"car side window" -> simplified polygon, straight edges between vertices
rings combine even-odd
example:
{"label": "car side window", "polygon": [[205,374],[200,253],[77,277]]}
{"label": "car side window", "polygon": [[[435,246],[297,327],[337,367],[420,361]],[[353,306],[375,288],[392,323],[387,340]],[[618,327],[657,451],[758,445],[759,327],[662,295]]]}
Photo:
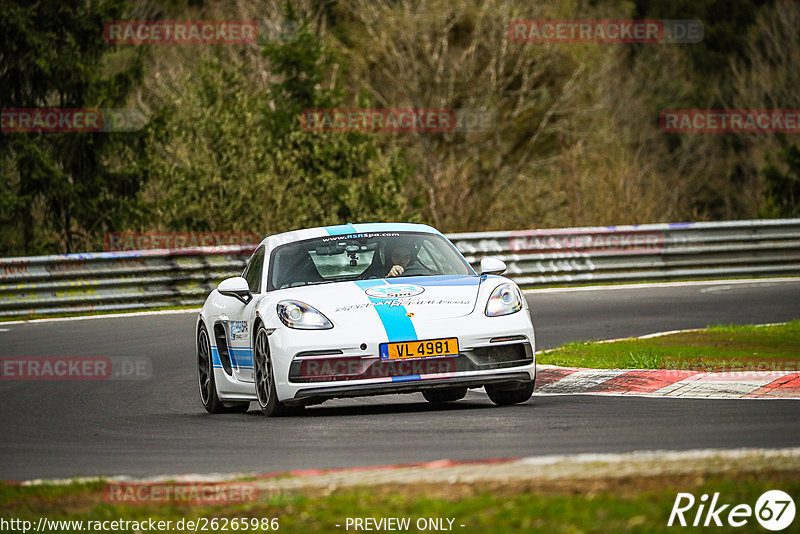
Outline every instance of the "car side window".
{"label": "car side window", "polygon": [[259,293],[260,289],[263,270],[265,251],[265,247],[262,246],[255,252],[244,271],[243,276],[247,281],[251,293]]}

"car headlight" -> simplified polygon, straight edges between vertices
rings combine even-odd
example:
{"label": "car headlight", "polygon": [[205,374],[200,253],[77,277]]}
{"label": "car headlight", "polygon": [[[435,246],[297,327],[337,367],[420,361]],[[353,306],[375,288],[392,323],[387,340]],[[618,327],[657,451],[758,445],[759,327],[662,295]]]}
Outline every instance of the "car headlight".
{"label": "car headlight", "polygon": [[318,329],[329,329],[333,328],[333,324],[320,312],[311,306],[300,301],[288,300],[284,300],[277,303],[277,312],[280,319],[288,328],[311,330]]}
{"label": "car headlight", "polygon": [[485,314],[490,317],[507,315],[515,313],[523,308],[522,297],[516,287],[513,284],[507,283],[498,286],[491,294],[486,305]]}

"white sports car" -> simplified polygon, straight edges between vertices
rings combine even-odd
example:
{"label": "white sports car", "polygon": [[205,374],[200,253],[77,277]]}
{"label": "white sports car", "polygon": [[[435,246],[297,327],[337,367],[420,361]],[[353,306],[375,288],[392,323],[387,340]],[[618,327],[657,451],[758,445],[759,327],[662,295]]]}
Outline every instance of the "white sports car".
{"label": "white sports car", "polygon": [[332,398],[419,392],[432,403],[463,399],[469,388],[483,388],[496,405],[521,403],[531,398],[535,377],[535,339],[528,306],[515,282],[499,275],[506,265],[497,258],[482,258],[478,275],[450,241],[438,231],[426,225],[399,223],[373,223],[305,229],[269,236],[258,245],[241,276],[224,280],[207,298],[196,324],[196,348],[200,398],[208,413],[245,412],[253,400],[267,416],[283,415]]}

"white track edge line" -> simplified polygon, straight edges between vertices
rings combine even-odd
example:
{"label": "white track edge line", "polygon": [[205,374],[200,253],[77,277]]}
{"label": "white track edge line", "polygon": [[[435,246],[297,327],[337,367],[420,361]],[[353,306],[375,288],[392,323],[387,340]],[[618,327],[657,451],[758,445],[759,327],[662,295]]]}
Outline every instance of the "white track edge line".
{"label": "white track edge line", "polygon": [[125,318],[142,316],[199,313],[202,308],[172,310],[148,311],[117,313],[113,313],[79,316],[34,319],[26,320],[22,320],[4,321],[0,322],[0,328],[4,325],[13,325],[39,323],[58,322],[85,320]]}
{"label": "white track edge line", "polygon": [[616,290],[623,289],[641,289],[667,287],[694,286],[736,285],[758,283],[794,282],[800,281],[800,277],[778,277],[776,278],[766,278],[723,280],[660,282],[650,283],[639,283],[585,286],[569,287],[560,287],[535,289],[527,289],[523,290],[524,294],[591,291]]}

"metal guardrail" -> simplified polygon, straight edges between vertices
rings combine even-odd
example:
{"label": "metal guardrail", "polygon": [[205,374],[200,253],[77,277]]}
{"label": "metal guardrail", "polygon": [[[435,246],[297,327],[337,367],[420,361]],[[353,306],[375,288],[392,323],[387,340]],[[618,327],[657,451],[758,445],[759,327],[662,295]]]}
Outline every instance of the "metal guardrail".
{"label": "metal guardrail", "polygon": [[[562,285],[574,284],[795,275],[800,274],[800,219],[776,219],[704,223],[689,223],[450,234],[450,238],[473,266],[477,267],[481,257],[491,255],[504,260],[508,267],[506,274],[523,286]],[[0,317],[22,317],[38,314],[55,314],[144,309],[180,305],[199,305],[220,280],[240,273],[253,249],[250,245],[180,249],[91,253],[0,259]]]}

